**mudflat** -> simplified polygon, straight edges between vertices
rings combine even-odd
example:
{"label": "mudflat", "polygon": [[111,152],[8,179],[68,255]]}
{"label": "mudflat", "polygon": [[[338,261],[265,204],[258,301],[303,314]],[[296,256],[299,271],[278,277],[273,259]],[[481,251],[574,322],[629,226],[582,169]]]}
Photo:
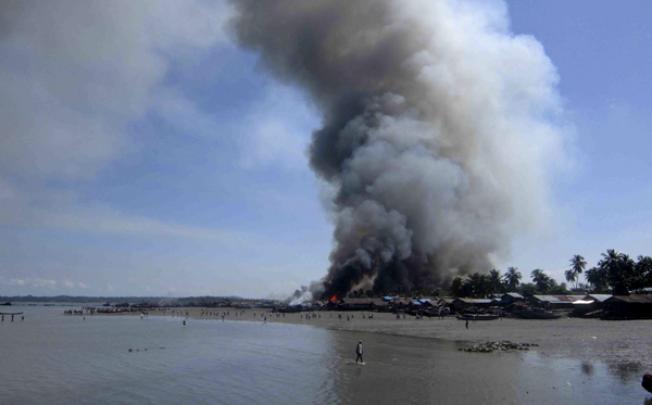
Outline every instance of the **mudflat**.
{"label": "mudflat", "polygon": [[193,308],[164,308],[150,311],[150,315],[168,315],[207,319],[228,320],[301,324],[343,331],[373,333],[461,342],[480,342],[506,340],[518,343],[533,343],[539,345],[535,350],[544,355],[575,358],[583,360],[599,360],[609,364],[632,365],[652,370],[652,320],[606,321],[595,319],[563,318],[552,320],[529,320],[506,318],[489,321],[470,321],[468,330],[464,322],[451,317],[418,319],[408,315],[397,320],[396,314],[361,311],[322,311],[281,314],[262,309],[216,308]]}

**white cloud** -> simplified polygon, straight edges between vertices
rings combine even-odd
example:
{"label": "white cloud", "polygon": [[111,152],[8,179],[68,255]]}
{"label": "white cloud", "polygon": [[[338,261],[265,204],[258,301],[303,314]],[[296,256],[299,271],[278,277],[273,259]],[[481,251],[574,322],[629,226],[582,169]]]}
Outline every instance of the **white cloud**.
{"label": "white cloud", "polygon": [[224,4],[199,1],[178,2],[170,1],[88,1],[84,2],[60,1],[55,3],[34,1],[3,2],[0,8],[0,54],[0,87],[4,90],[0,108],[0,176],[76,179],[90,178],[109,161],[117,156],[129,141],[126,127],[129,122],[143,116],[154,104],[152,97],[163,80],[171,60],[223,41],[222,21],[228,14]]}
{"label": "white cloud", "polygon": [[216,136],[222,132],[217,122],[207,113],[201,110],[190,100],[186,98],[173,89],[169,88],[161,88],[154,97],[153,108],[157,115],[185,135],[195,136],[209,138]]}
{"label": "white cloud", "polygon": [[63,281],[59,282],[53,279],[48,279],[39,277],[31,278],[7,278],[0,276],[0,285],[11,287],[29,287],[39,289],[55,289],[58,285],[61,286],[67,287],[67,281]]}
{"label": "white cloud", "polygon": [[290,88],[275,84],[269,86],[266,90],[265,97],[261,99],[259,103],[252,108],[252,112],[243,118],[240,130],[242,134],[240,145],[241,151],[241,165],[245,168],[250,169],[275,165],[287,169],[305,169],[307,165],[307,151],[311,130],[317,126],[318,120],[315,112],[307,105],[307,101],[296,91]]}
{"label": "white cloud", "polygon": [[79,203],[74,195],[52,192],[31,193],[7,186],[7,196],[3,199],[0,193],[0,199],[3,203],[0,213],[0,224],[36,228],[48,228],[97,234],[111,234],[127,236],[156,237],[170,237],[188,239],[202,239],[227,244],[239,243],[246,239],[251,240],[252,236],[235,231],[185,225],[172,223],[142,216],[128,215],[104,205],[96,204],[92,205]]}

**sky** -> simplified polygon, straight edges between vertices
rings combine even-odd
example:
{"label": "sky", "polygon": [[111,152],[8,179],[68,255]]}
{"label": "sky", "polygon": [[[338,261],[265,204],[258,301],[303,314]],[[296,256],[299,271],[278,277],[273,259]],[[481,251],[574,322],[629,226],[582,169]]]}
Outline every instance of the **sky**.
{"label": "sky", "polygon": [[[306,152],[312,131],[320,126],[320,114],[301,90],[276,81],[259,67],[257,54],[237,47],[224,23],[231,12],[227,4],[196,0],[182,3],[172,1],[146,2],[4,2],[0,8],[0,131],[0,295],[237,295],[253,297],[281,297],[327,273],[332,242],[332,221],[325,206],[329,190],[309,169]],[[651,171],[652,72],[652,2],[632,0],[620,3],[590,0],[506,1],[514,34],[535,36],[556,67],[567,126],[567,156],[548,157],[565,160],[565,169],[552,179],[553,220],[543,231],[514,236],[511,255],[497,260],[496,267],[516,266],[525,274],[539,267],[561,281],[571,255],[581,253],[593,266],[606,249],[613,248],[633,255],[652,254],[652,194]]]}

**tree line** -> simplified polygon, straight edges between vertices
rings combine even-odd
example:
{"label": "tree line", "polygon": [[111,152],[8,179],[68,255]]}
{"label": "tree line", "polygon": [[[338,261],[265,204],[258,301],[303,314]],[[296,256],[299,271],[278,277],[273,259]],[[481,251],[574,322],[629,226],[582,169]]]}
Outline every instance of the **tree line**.
{"label": "tree line", "polygon": [[[564,273],[566,281],[573,285],[572,289],[576,291],[590,291],[596,293],[610,293],[616,295],[626,295],[632,291],[636,292],[646,287],[652,287],[652,257],[646,256],[640,256],[635,260],[626,254],[609,249],[601,257],[597,265],[587,270],[587,262],[581,255],[577,254],[570,259],[569,267]],[[565,282],[559,283],[540,269],[535,269],[530,272],[531,282],[522,283],[522,273],[515,267],[509,267],[504,274],[494,268],[488,274],[474,273],[463,278],[458,276],[452,280],[449,289],[450,293],[455,296],[479,297],[508,292],[518,292],[524,295],[541,294],[567,294],[571,292]],[[583,274],[586,283],[581,283],[579,277]]]}

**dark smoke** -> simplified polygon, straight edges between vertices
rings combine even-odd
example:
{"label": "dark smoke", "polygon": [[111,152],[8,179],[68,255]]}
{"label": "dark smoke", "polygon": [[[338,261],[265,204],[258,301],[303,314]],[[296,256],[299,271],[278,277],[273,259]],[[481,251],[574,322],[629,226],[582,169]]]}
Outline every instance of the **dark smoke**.
{"label": "dark smoke", "polygon": [[235,0],[237,15],[232,23],[240,44],[260,52],[262,65],[280,79],[304,87],[323,114],[322,127],[314,132],[309,158],[314,171],[334,187],[335,246],[331,254],[331,267],[325,279],[326,295],[347,293],[353,288],[373,286],[376,291],[408,291],[433,287],[455,274],[489,269],[496,255],[507,255],[512,235],[531,226],[547,215],[546,159],[558,152],[559,130],[552,121],[560,106],[555,89],[557,75],[539,43],[531,37],[511,35],[505,6],[501,1],[407,0],[345,0],[277,1]]}

